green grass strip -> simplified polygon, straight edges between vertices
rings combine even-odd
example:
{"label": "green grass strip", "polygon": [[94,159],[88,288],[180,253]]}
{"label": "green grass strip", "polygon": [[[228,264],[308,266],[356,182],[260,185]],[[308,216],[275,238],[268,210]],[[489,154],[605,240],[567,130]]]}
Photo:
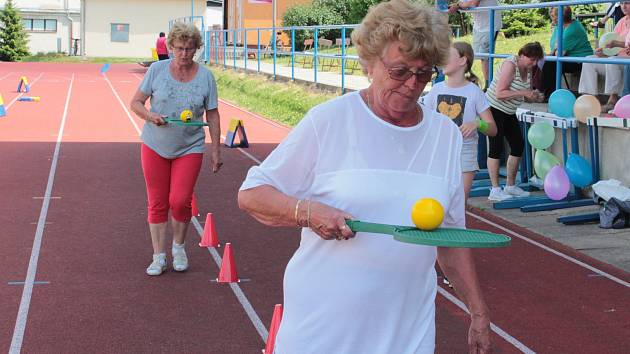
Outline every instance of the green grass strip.
{"label": "green grass strip", "polygon": [[249,74],[214,67],[210,67],[216,80],[219,93],[219,97],[252,112],[289,126],[295,126],[313,106],[334,98],[337,94],[312,89],[296,83],[275,81],[263,75]]}

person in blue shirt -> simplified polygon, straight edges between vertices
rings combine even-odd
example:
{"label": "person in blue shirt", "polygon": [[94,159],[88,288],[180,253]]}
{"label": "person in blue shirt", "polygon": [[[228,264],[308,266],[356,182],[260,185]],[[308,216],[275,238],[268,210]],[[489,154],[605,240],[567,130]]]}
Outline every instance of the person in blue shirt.
{"label": "person in blue shirt", "polygon": [[[579,21],[573,19],[571,7],[565,6],[563,13],[562,53],[557,53],[558,41],[558,30],[557,25],[558,15],[558,11],[555,7],[550,9],[550,14],[554,27],[550,41],[550,47],[551,51],[549,55],[556,56],[581,57],[585,57],[593,54],[593,50],[587,36],[585,29]],[[557,63],[554,61],[546,61],[543,66],[542,71],[541,91],[545,94],[545,100],[548,100],[550,95],[556,90],[556,68]],[[582,63],[562,62],[562,69],[563,73],[571,73],[580,72]]]}

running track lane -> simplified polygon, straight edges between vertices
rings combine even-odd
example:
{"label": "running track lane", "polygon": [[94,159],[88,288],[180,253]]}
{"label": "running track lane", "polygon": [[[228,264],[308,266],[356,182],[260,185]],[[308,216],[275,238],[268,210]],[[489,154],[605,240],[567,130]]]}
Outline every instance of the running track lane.
{"label": "running track lane", "polygon": [[29,77],[32,91],[27,95],[39,95],[47,98],[41,102],[18,102],[14,101],[21,95],[15,92],[19,78],[18,73],[4,74],[0,71],[0,91],[4,98],[7,116],[0,118],[0,165],[2,169],[0,176],[1,199],[0,206],[0,224],[2,228],[0,255],[0,266],[2,270],[0,278],[0,314],[0,348],[8,350],[20,301],[23,291],[23,285],[12,282],[23,282],[25,278],[37,225],[39,212],[42,206],[48,174],[55,145],[56,133],[59,129],[65,100],[71,76],[67,72],[61,77],[42,76],[42,72],[32,73]]}
{"label": "running track lane", "polygon": [[[265,290],[264,288],[275,287],[277,292],[281,295],[281,284],[282,270],[286,261],[296,246],[296,231],[289,229],[264,228],[249,219],[245,219],[245,223],[251,223],[251,228],[235,218],[226,210],[225,218],[220,218],[220,224],[226,223],[219,232],[221,238],[232,238],[233,243],[239,242],[240,248],[236,248],[236,255],[241,276],[247,276],[256,280],[243,288],[266,324],[269,320],[273,303],[278,302],[279,296],[274,295],[274,291]],[[450,303],[446,303],[446,312],[443,308],[443,298],[438,297],[438,352],[460,352],[465,346],[458,345],[460,338],[463,342],[466,326],[466,317]],[[230,199],[229,195],[225,197],[226,184],[222,183],[222,179],[217,178],[213,183],[204,183],[203,189],[198,187],[198,195],[204,193],[200,198],[200,208],[208,210],[219,209],[215,202],[220,195],[219,200],[223,201],[236,211],[234,201]],[[264,253],[260,251],[270,249],[275,257],[269,257],[261,256],[257,265],[249,261],[253,253],[242,251],[244,245],[251,245],[255,252]],[[240,184],[244,173],[245,167],[242,172],[225,173],[230,180],[227,184]],[[275,144],[271,143],[254,144],[249,152],[269,151]],[[445,315],[450,316],[451,311],[456,320],[446,324],[441,317]],[[496,321],[497,317],[497,309],[493,308],[493,319],[503,328],[511,332],[505,325]],[[249,137],[252,141],[252,128],[255,124],[246,122]],[[247,163],[246,157],[235,157],[234,163]],[[227,152],[236,150],[228,150],[224,153],[227,163],[234,155]],[[214,186],[211,191],[213,195],[205,196],[208,184]],[[250,243],[247,239],[242,243],[237,240],[249,237],[254,238]],[[251,296],[254,291],[262,296]],[[250,274],[260,274],[260,280],[256,277]],[[500,352],[509,352],[509,346],[505,349]],[[294,241],[288,243],[287,237]],[[256,302],[259,298],[261,305]],[[259,159],[265,156],[259,155]],[[206,166],[205,171],[210,167]]]}
{"label": "running track lane", "polygon": [[[208,279],[216,277],[218,270],[210,261],[206,250],[198,248],[193,237],[188,245],[192,268],[184,274],[168,273],[160,278],[148,278],[143,272],[150,259],[150,243],[146,226],[145,195],[139,160],[139,146],[137,134],[105,81],[98,76],[78,73],[66,127],[68,139],[64,139],[54,190],[62,199],[51,204],[47,220],[52,222],[45,230],[38,277],[51,282],[44,288],[36,288],[33,294],[23,348],[24,352],[92,352],[96,347],[101,352],[154,352],[158,347],[165,352],[227,352],[238,353],[258,351],[262,345],[258,335],[228,287],[211,283]],[[85,121],[86,117],[95,117],[93,121]]]}

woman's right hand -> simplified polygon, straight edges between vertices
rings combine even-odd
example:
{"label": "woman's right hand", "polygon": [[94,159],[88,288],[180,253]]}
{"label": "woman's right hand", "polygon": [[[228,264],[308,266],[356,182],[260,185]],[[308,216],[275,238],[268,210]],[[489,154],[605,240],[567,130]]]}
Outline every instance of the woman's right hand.
{"label": "woman's right hand", "polygon": [[167,123],[166,122],[163,117],[159,114],[154,112],[149,112],[149,113],[146,118],[146,120],[158,126],[164,125]]}
{"label": "woman's right hand", "polygon": [[309,201],[310,205],[310,215],[309,224],[311,229],[324,240],[346,240],[355,236],[355,235],[347,225],[345,221],[353,218],[350,214],[322,203],[313,201]]}
{"label": "woman's right hand", "polygon": [[595,52],[594,52],[597,57],[608,57],[603,53],[603,49],[601,48],[596,48]]}

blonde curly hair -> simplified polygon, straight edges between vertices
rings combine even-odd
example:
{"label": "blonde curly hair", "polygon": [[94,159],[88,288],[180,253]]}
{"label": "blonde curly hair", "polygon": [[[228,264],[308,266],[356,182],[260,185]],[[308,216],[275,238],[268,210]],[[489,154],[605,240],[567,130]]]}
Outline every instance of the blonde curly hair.
{"label": "blonde curly hair", "polygon": [[401,44],[401,52],[407,59],[420,59],[426,62],[428,66],[440,66],[445,64],[448,60],[451,43],[451,31],[445,16],[436,12],[433,8],[423,4],[415,3],[405,0],[393,0],[371,7],[367,14],[358,27],[352,33],[352,42],[356,45],[359,61],[365,73],[367,66],[373,64],[376,59],[382,56],[388,44],[398,40]]}
{"label": "blonde curly hair", "polygon": [[199,49],[202,45],[202,39],[201,34],[197,27],[190,23],[179,22],[175,22],[168,35],[167,43],[168,47],[172,49],[174,46],[175,42],[179,41],[183,43],[189,40],[192,40],[195,48]]}

